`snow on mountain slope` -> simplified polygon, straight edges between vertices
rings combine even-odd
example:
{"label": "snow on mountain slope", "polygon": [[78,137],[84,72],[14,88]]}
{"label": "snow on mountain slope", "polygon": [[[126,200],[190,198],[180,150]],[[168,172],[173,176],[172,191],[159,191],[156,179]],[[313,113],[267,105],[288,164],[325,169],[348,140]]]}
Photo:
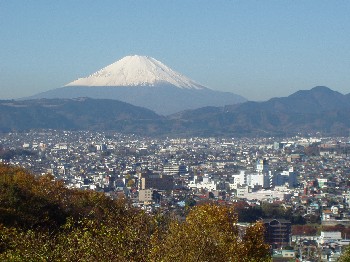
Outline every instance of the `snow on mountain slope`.
{"label": "snow on mountain slope", "polygon": [[159,114],[166,115],[189,109],[211,106],[219,106],[230,105],[246,101],[246,99],[233,93],[218,91],[205,87],[174,71],[162,63],[153,58],[144,56],[138,56],[127,56],[87,77],[76,80],[62,87],[46,91],[23,99],[58,98],[72,98],[87,97],[95,99],[110,99],[119,100],[134,105],[151,109]]}
{"label": "snow on mountain slope", "polygon": [[142,86],[156,86],[162,84],[170,84],[183,89],[207,89],[207,88],[176,72],[157,60],[151,57],[134,55],[135,56],[127,56],[116,62],[84,78],[80,78],[66,85],[67,86]]}

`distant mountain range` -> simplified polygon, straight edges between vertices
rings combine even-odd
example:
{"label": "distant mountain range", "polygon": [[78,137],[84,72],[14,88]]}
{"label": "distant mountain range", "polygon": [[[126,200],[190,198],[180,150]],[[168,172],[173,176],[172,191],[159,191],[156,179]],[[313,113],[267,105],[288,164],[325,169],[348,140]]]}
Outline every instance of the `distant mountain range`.
{"label": "distant mountain range", "polygon": [[24,99],[53,98],[70,98],[87,97],[97,99],[113,99],[123,101],[134,105],[148,108],[160,114],[165,115],[188,109],[193,109],[205,106],[222,106],[229,104],[241,103],[247,101],[243,97],[230,92],[226,92],[216,91],[203,86],[183,75],[171,69],[159,61],[151,57],[134,55],[125,57],[118,61],[94,73],[87,77],[77,79],[63,87],[38,94]]}
{"label": "distant mountain range", "polygon": [[[55,129],[78,130],[115,130],[123,132],[138,133],[151,133],[155,132],[157,127],[165,118],[148,109],[137,107],[121,101],[100,99],[79,98],[77,99],[42,99],[18,101],[0,101],[0,131],[4,132],[13,131],[19,131],[31,129]],[[148,126],[151,126],[152,130],[147,130]]]}
{"label": "distant mountain range", "polygon": [[15,130],[19,131],[29,129],[44,128],[80,130],[84,129],[105,131],[110,130],[128,133],[135,133],[145,135],[192,136],[275,136],[294,135],[300,133],[305,134],[311,132],[321,132],[328,135],[348,135],[350,127],[350,95],[344,95],[325,87],[316,87],[310,90],[299,91],[287,97],[274,98],[264,102],[248,102],[220,107],[204,107],[192,110],[185,110],[165,117],[157,114],[149,109],[138,107],[124,102],[113,100],[84,98],[74,99],[41,99],[18,101],[8,100],[0,102],[0,131],[6,132]]}
{"label": "distant mountain range", "polygon": [[292,135],[300,133],[317,132],[321,132],[331,135],[348,135],[350,126],[350,95],[344,95],[325,87],[320,86],[309,90],[301,90],[287,97],[277,98],[273,98],[264,102],[251,102],[251,101],[236,105],[230,105],[223,107],[211,107],[203,108],[181,112],[172,116],[172,120],[177,120],[185,121],[191,126],[201,127],[203,133],[209,133],[213,131],[217,134],[244,134],[248,136],[255,135]]}

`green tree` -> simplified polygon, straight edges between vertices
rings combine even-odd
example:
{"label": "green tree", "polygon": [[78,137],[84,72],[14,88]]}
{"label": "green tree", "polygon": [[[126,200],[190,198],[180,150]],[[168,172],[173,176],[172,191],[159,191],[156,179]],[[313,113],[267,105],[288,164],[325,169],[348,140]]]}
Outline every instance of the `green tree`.
{"label": "green tree", "polygon": [[287,219],[291,216],[291,212],[290,209],[287,209],[282,206],[278,204],[263,202],[261,206],[263,217],[268,218],[287,218]]}
{"label": "green tree", "polygon": [[127,185],[127,187],[134,187],[135,185],[135,181],[133,179],[129,179],[131,180],[128,180]]}
{"label": "green tree", "polygon": [[338,262],[350,262],[350,246],[349,246],[347,247],[346,247],[345,251],[338,260]]}
{"label": "green tree", "polygon": [[192,198],[194,197],[190,197],[186,199],[185,202],[185,206],[188,208],[194,207],[196,205],[196,201]]}

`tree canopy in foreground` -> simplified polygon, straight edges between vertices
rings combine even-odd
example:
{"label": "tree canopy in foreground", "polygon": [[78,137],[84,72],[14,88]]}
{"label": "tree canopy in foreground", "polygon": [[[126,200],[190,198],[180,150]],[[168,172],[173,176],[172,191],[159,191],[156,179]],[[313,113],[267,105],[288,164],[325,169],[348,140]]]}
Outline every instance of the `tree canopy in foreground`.
{"label": "tree canopy in foreground", "polygon": [[89,191],[74,190],[64,187],[62,182],[56,181],[50,176],[35,177],[22,169],[0,165],[0,261],[190,261],[271,261],[269,247],[264,241],[263,235],[264,229],[262,224],[258,222],[242,230],[237,225],[238,218],[233,206],[208,204],[193,207],[189,212],[185,220],[181,221],[173,216],[160,213],[154,214],[148,214],[139,209],[133,207],[124,199],[113,200],[100,193]]}

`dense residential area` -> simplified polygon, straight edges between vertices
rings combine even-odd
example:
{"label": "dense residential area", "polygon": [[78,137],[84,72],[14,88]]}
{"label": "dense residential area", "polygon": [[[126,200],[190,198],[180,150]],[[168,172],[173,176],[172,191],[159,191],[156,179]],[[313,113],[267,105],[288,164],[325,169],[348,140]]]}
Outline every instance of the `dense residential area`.
{"label": "dense residential area", "polygon": [[349,139],[345,137],[322,137],[318,134],[307,137],[292,137],[287,139],[273,138],[177,138],[158,139],[104,132],[40,130],[23,133],[9,133],[1,135],[0,160],[3,164],[25,168],[37,176],[53,175],[54,181],[62,181],[66,188],[88,191],[102,192],[111,199],[127,199],[132,206],[149,214],[171,213],[184,218],[191,207],[209,203],[233,206],[238,216],[238,224],[243,231],[250,223],[258,221],[264,223],[264,239],[270,246],[273,259],[279,261],[337,261],[350,242],[350,188],[349,180],[350,172]]}

